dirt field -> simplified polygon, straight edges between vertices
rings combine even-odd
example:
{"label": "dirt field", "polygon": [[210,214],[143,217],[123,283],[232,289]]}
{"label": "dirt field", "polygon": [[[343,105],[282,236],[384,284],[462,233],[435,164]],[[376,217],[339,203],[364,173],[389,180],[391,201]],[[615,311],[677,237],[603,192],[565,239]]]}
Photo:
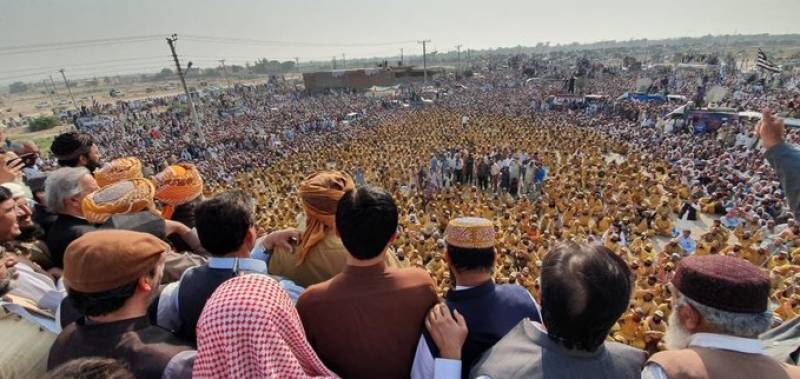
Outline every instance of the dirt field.
{"label": "dirt field", "polygon": [[[89,81],[81,80],[74,83],[72,89],[73,94],[78,106],[91,105],[93,99],[101,103],[111,103],[121,100],[133,100],[156,97],[172,96],[184,93],[178,80],[160,81],[139,81],[128,83],[99,84],[95,86],[88,86]],[[20,114],[27,116],[49,115],[53,113],[50,108],[54,103],[57,110],[74,109],[70,96],[62,82],[56,82],[56,95],[49,97],[42,84],[28,83],[31,87],[26,93],[11,95],[6,94],[0,95],[0,123],[13,118],[18,119]],[[42,151],[48,151],[53,137],[69,129],[72,125],[62,125],[52,129],[36,132],[28,132],[26,128],[10,128],[6,130],[6,134],[11,140],[30,139],[39,145]],[[187,80],[187,86],[201,89],[209,86],[224,87],[228,86],[228,82],[222,79]],[[268,77],[246,80],[231,80],[231,84],[252,84],[263,83]],[[111,97],[109,92],[113,88],[123,92],[123,96],[117,97]],[[297,79],[300,75],[289,75],[293,79]],[[40,104],[45,102],[47,105],[43,110]]]}

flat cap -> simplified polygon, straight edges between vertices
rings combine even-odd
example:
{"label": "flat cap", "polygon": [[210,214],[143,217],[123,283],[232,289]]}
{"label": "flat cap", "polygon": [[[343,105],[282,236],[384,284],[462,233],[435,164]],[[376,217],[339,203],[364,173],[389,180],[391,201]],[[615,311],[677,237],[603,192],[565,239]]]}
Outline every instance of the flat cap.
{"label": "flat cap", "polygon": [[489,248],[494,246],[495,242],[495,231],[492,222],[488,219],[473,217],[455,218],[449,222],[446,231],[445,239],[448,245],[464,248],[477,249]]}
{"label": "flat cap", "polygon": [[65,284],[69,289],[86,293],[98,293],[118,288],[133,282],[150,271],[158,262],[162,254],[169,250],[169,246],[163,241],[150,234],[123,230],[102,230],[87,233],[72,242],[66,249],[64,261],[64,276]]}
{"label": "flat cap", "polygon": [[680,262],[671,283],[684,295],[699,303],[719,310],[736,313],[759,313],[767,311],[770,286],[769,277],[756,266],[746,260],[734,257],[717,255],[695,256],[683,258]]}

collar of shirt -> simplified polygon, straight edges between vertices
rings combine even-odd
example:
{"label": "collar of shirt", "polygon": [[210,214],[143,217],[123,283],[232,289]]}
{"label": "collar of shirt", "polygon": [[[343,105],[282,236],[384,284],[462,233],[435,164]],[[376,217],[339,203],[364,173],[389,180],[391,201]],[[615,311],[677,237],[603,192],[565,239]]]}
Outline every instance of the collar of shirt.
{"label": "collar of shirt", "polygon": [[346,265],[342,273],[349,275],[354,275],[359,276],[379,274],[384,272],[386,268],[385,263],[382,261],[378,263],[370,266],[360,266]]}
{"label": "collar of shirt", "polygon": [[455,291],[465,290],[473,288],[473,286],[461,286],[457,285],[455,288]]}
{"label": "collar of shirt", "polygon": [[208,262],[208,267],[214,269],[226,269],[236,271],[243,271],[255,273],[267,274],[267,266],[266,262],[260,260],[248,258],[235,258],[211,257]]}
{"label": "collar of shirt", "polygon": [[765,354],[760,340],[756,339],[745,338],[719,334],[707,333],[697,333],[692,336],[689,345],[692,346],[719,349],[754,354]]}

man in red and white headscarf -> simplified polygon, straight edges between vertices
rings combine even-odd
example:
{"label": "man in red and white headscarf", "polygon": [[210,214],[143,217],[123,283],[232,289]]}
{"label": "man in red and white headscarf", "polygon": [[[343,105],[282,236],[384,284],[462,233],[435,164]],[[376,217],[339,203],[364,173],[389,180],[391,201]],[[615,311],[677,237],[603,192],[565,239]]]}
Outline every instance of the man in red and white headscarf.
{"label": "man in red and white headscarf", "polygon": [[337,377],[322,362],[308,343],[301,322],[290,298],[275,280],[261,275],[244,275],[226,281],[207,302],[197,326],[198,352],[193,371],[193,378],[318,378]]}

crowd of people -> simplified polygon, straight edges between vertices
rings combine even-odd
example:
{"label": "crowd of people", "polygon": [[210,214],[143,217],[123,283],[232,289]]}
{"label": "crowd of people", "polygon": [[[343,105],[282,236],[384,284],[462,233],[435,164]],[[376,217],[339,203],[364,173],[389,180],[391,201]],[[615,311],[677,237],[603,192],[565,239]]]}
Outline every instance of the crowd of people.
{"label": "crowd of people", "polygon": [[[742,75],[713,79],[675,72],[663,85],[695,97],[713,82],[735,90],[718,101],[729,107],[768,107],[757,125],[742,118],[710,131],[689,118],[666,119],[671,106],[646,103],[559,101],[556,83],[523,81],[507,68],[495,68],[441,92],[433,106],[411,107],[357,93],[306,95],[280,83],[234,87],[198,99],[202,126],[196,125],[179,97],[95,108],[113,120],[58,135],[45,157],[28,141],[9,141],[0,170],[0,295],[0,334],[7,342],[0,349],[0,377],[231,378],[249,377],[440,378],[475,377],[732,377],[799,377],[800,249],[800,223],[793,218],[800,204],[798,133],[786,131],[780,117],[791,116],[798,101],[786,88],[746,80]],[[587,89],[612,99],[634,84],[635,75],[597,76]],[[343,116],[354,111],[365,117],[352,123]]]}

